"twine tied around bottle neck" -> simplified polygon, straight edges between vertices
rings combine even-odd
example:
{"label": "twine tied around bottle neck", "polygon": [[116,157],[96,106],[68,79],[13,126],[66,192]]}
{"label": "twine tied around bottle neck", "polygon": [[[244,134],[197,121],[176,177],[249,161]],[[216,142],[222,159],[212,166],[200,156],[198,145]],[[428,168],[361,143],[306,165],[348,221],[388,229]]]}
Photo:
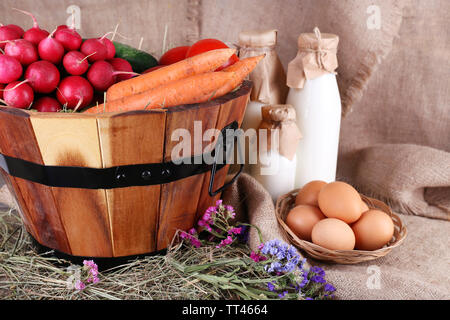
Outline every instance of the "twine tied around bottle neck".
{"label": "twine tied around bottle neck", "polygon": [[298,39],[298,49],[297,56],[288,64],[287,81],[287,85],[291,88],[302,89],[306,81],[314,79],[326,74],[337,74],[335,71],[338,66],[337,55],[337,49],[339,41],[339,37],[335,34],[321,33],[318,27],[315,27],[313,33],[301,33]]}
{"label": "twine tied around bottle neck", "polygon": [[301,49],[304,51],[308,52],[315,53],[316,58],[318,66],[322,69],[330,73],[337,74],[333,69],[329,70],[324,63],[324,60],[325,56],[329,53],[334,54],[336,53],[332,50],[322,48],[322,36],[320,31],[318,27],[315,27],[313,31],[317,39],[317,49],[305,48]]}

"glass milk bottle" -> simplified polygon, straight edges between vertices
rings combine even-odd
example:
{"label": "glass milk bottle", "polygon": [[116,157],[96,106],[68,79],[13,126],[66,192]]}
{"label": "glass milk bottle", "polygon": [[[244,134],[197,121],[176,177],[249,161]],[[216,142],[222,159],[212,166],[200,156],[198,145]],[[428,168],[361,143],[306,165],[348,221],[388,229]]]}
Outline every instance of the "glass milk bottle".
{"label": "glass milk bottle", "polygon": [[301,34],[298,39],[298,54],[288,65],[287,84],[290,88],[286,103],[293,105],[297,114],[297,124],[303,136],[297,149],[297,162],[295,182],[295,188],[300,188],[312,180],[322,180],[326,182],[335,181],[337,162],[341,115],[341,101],[335,74],[338,64],[336,55],[339,38],[333,34],[321,34],[318,28],[314,28],[314,33]]}
{"label": "glass milk bottle", "polygon": [[298,143],[302,136],[296,124],[296,116],[295,109],[289,105],[266,105],[261,108],[262,120],[258,128],[258,163],[251,166],[251,175],[264,186],[271,196],[274,202],[281,196],[293,190],[295,183],[295,174],[297,161],[296,156],[296,151]]}
{"label": "glass milk bottle", "polygon": [[[257,129],[261,121],[261,107],[266,104],[280,104],[284,103],[289,89],[286,85],[286,75],[279,58],[275,50],[277,39],[277,30],[268,30],[266,31],[244,31],[239,33],[239,58],[244,58],[266,54],[264,58],[252,72],[249,77],[253,84],[250,100],[247,106],[242,125],[242,129],[245,131],[249,129]],[[257,161],[257,155],[255,154],[256,146],[256,135],[252,135],[249,140],[249,145],[245,149],[246,172],[250,173],[250,166]]]}

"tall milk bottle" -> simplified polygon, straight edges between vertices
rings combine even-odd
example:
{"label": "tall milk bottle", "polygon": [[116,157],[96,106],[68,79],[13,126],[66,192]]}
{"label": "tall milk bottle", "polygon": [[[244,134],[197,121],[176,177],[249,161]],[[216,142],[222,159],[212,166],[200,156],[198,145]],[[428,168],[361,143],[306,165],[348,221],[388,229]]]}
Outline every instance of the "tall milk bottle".
{"label": "tall milk bottle", "polygon": [[337,35],[325,33],[321,34],[318,28],[314,28],[314,33],[305,33],[300,35],[298,39],[298,55],[288,64],[287,81],[289,91],[286,103],[291,105],[295,108],[297,116],[297,124],[303,136],[299,143],[297,150],[297,161],[295,181],[295,187],[300,188],[310,181],[321,180],[328,182],[335,181],[337,162],[341,115],[341,102],[335,72],[338,65],[336,53],[339,40]]}
{"label": "tall milk bottle", "polygon": [[[249,57],[265,54],[266,55],[249,76],[249,80],[253,81],[253,88],[251,93],[250,100],[247,106],[241,128],[247,133],[248,138],[246,142],[245,153],[245,171],[251,174],[251,166],[256,164],[258,160],[257,151],[257,130],[261,120],[261,106],[268,104],[284,104],[289,89],[286,84],[286,74],[276,51],[277,35],[277,30],[268,30],[266,31],[243,31],[239,33],[239,58],[242,59]],[[246,131],[253,128],[254,134],[248,131]]]}

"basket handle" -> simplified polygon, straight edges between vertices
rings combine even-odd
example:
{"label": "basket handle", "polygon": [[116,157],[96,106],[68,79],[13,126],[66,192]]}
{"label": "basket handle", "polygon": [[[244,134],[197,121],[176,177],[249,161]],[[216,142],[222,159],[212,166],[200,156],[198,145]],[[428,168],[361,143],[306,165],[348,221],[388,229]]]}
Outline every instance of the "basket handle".
{"label": "basket handle", "polygon": [[[214,155],[214,161],[211,168],[211,174],[208,191],[210,196],[213,197],[220,193],[234,183],[235,180],[239,177],[242,172],[244,167],[243,163],[240,164],[240,169],[230,181],[226,183],[221,187],[214,191],[213,190],[216,172],[217,170],[217,161],[221,150],[225,150],[225,159],[227,159],[228,152],[235,149],[230,148],[229,140],[230,131],[232,131],[234,139],[232,140],[233,144],[230,145],[234,146],[234,140],[237,144],[237,146],[239,159],[242,159],[242,151],[240,147],[240,141],[239,137],[242,132],[238,130],[238,123],[235,121],[229,125],[222,130],[217,143],[213,151]],[[224,131],[226,136],[225,141],[225,148],[224,143],[223,135]]]}

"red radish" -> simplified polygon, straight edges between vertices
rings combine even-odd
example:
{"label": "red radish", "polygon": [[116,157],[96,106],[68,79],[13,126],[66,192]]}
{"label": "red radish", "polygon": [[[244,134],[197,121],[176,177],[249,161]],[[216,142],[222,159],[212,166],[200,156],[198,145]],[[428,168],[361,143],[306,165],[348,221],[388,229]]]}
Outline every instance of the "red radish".
{"label": "red radish", "polygon": [[64,56],[63,61],[63,65],[65,69],[69,74],[74,75],[82,75],[88,70],[89,66],[88,60],[84,54],[78,51],[70,51]]}
{"label": "red radish", "polygon": [[17,39],[7,43],[4,50],[6,55],[16,58],[23,66],[27,66],[32,63],[38,60],[38,53],[34,45],[30,42],[26,40],[22,39]]}
{"label": "red radish", "polygon": [[12,28],[8,26],[0,26],[0,49],[4,49],[4,48],[6,44],[7,40],[13,40],[18,39],[21,37],[20,36],[17,32],[17,31]]}
{"label": "red radish", "polygon": [[3,89],[5,88],[5,84],[1,84],[0,82],[0,99],[3,99]]}
{"label": "red radish", "polygon": [[81,52],[88,56],[88,60],[92,63],[96,61],[105,60],[107,55],[107,49],[105,45],[102,40],[96,39],[86,39],[81,46]]}
{"label": "red radish", "polygon": [[98,39],[105,45],[106,49],[106,60],[113,59],[116,53],[116,50],[114,45],[112,41],[105,37],[109,34],[114,32],[109,32],[102,37]]}
{"label": "red radish", "polygon": [[59,41],[52,37],[53,33],[47,37],[40,42],[38,46],[38,49],[39,55],[42,60],[46,60],[54,64],[59,64],[61,61],[64,55],[64,47]]}
{"label": "red radish", "polygon": [[6,84],[16,80],[20,78],[22,74],[23,70],[22,66],[18,60],[14,58],[7,55],[0,55],[0,83],[4,83]]}
{"label": "red radish", "polygon": [[93,98],[94,91],[90,83],[84,78],[80,76],[70,76],[63,79],[59,85],[57,92],[57,98],[60,103],[67,106],[67,108],[72,109],[81,109],[89,105]]}
{"label": "red radish", "polygon": [[95,90],[101,91],[105,91],[112,85],[116,82],[115,72],[113,66],[109,63],[105,61],[97,61],[90,67],[88,72],[87,77],[89,81],[93,86]]}
{"label": "red radish", "polygon": [[40,93],[49,93],[56,89],[60,79],[60,74],[56,66],[49,62],[44,60],[40,60],[33,63],[28,67],[25,73],[25,78],[29,81],[31,86],[35,92]]}
{"label": "red radish", "polygon": [[36,101],[33,105],[34,109],[35,109],[40,112],[57,112],[63,109],[62,108],[62,107],[58,100],[54,98],[45,96],[46,97],[42,97]]}
{"label": "red radish", "polygon": [[27,30],[23,35],[23,39],[30,41],[32,43],[37,46],[41,40],[42,40],[48,36],[49,32],[40,28],[34,15],[29,12],[28,12],[14,8],[16,10],[31,17],[33,21],[33,27]]}
{"label": "red radish", "polygon": [[19,26],[14,24],[10,24],[5,26],[7,27],[14,30],[15,31],[16,31],[20,39],[23,36],[24,32],[24,30]]}
{"label": "red radish", "polygon": [[76,30],[68,27],[64,28],[61,28],[55,32],[55,39],[59,41],[63,46],[66,51],[70,51],[77,50],[79,49],[82,43],[82,38]]}
{"label": "red radish", "polygon": [[93,86],[95,90],[101,91],[105,91],[117,81],[117,75],[126,74],[139,75],[133,72],[119,71],[115,71],[112,65],[105,61],[96,61],[89,69],[87,75],[88,80]]}
{"label": "red radish", "polygon": [[24,82],[14,81],[7,85],[3,92],[4,100],[8,106],[16,108],[25,109],[31,106],[33,102],[34,96],[33,88],[32,90],[31,86]]}
{"label": "red radish", "polygon": [[[115,71],[133,72],[131,64],[126,60],[122,58],[115,58],[108,60],[108,61],[112,66]],[[131,74],[119,74],[121,75],[117,75],[117,81],[122,81],[130,78],[134,76]]]}
{"label": "red radish", "polygon": [[64,29],[70,28],[66,25],[59,25],[56,30],[57,31]]}

